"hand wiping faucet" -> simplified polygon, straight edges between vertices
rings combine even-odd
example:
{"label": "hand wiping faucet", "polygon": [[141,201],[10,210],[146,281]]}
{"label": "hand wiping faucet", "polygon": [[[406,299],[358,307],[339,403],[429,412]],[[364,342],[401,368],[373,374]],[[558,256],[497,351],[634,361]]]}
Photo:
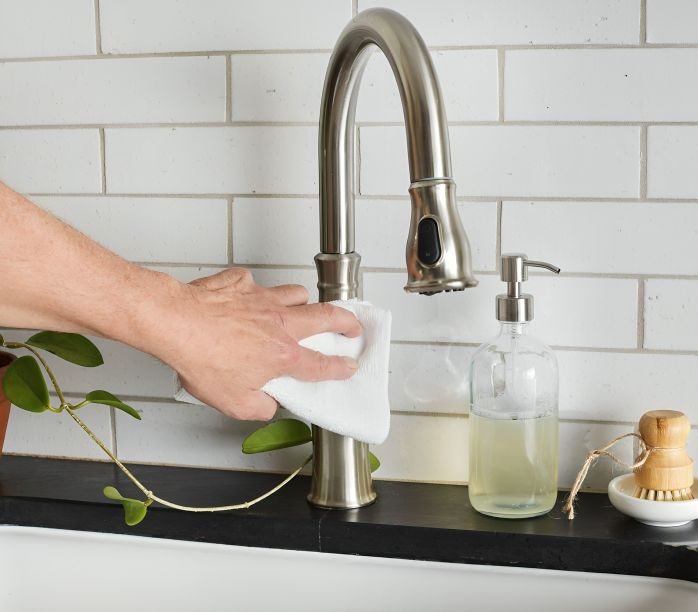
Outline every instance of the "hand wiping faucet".
{"label": "hand wiping faucet", "polygon": [[[322,96],[319,139],[320,183],[320,231],[321,253],[315,257],[320,301],[349,300],[358,297],[360,255],[355,252],[355,112],[360,83],[370,55],[378,47],[386,55],[398,84],[405,120],[411,182],[409,189],[412,206],[412,215],[406,250],[408,281],[404,290],[429,295],[443,291],[457,291],[478,285],[472,271],[469,243],[457,211],[456,188],[452,175],[447,121],[440,86],[428,49],[414,26],[403,16],[391,10],[376,8],[361,12],[343,30],[330,58]],[[354,508],[370,504],[376,497],[371,480],[368,445],[314,426],[313,476],[309,501],[316,506],[331,508]]]}

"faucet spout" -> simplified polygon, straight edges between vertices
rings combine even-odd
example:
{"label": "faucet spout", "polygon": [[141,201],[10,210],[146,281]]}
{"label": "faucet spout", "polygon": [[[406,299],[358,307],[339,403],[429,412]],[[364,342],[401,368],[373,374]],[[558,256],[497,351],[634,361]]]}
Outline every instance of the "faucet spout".
{"label": "faucet spout", "polygon": [[[452,176],[448,127],[439,83],[428,49],[414,26],[403,16],[391,10],[376,8],[363,11],[348,24],[340,36],[330,59],[323,90],[319,132],[321,251],[315,258],[319,280],[318,285],[320,301],[347,300],[358,296],[360,256],[355,251],[355,112],[360,83],[371,53],[378,47],[387,56],[398,85],[405,119],[411,183],[409,189],[412,205],[412,215],[406,250],[408,282],[404,290],[430,295],[442,291],[460,290],[478,285],[471,268],[470,247],[458,213],[455,186]],[[309,501],[318,507],[342,509],[357,508],[372,503],[376,497],[371,478],[369,445],[313,426],[313,474]]]}
{"label": "faucet spout", "polygon": [[321,108],[319,144],[320,174],[321,252],[335,254],[353,253],[355,249],[355,113],[360,83],[370,55],[377,48],[381,49],[390,63],[399,88],[405,121],[411,183],[412,219],[407,245],[406,258],[409,279],[405,290],[430,294],[444,290],[458,290],[478,285],[472,272],[469,243],[458,214],[451,165],[448,128],[439,81],[428,50],[421,36],[407,19],[395,11],[379,8],[363,11],[348,24],[340,36],[331,57],[325,80]]}

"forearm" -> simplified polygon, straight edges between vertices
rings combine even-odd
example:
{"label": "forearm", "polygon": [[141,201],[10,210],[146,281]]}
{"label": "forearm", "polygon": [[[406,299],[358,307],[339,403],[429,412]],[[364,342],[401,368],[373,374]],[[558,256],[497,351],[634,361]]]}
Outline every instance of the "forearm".
{"label": "forearm", "polygon": [[175,304],[179,284],[169,276],[151,271],[126,261],[101,246],[0,183],[0,243],[4,246],[0,261],[0,326],[84,333],[115,339],[150,352],[148,344],[153,341],[145,336],[151,334],[169,303]]}

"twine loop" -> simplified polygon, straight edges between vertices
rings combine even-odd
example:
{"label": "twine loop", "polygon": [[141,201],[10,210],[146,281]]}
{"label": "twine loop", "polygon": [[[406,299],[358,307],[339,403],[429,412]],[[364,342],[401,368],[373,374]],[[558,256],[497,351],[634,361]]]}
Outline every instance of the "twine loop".
{"label": "twine loop", "polygon": [[[668,448],[652,447],[648,446],[640,435],[636,433],[628,433],[618,437],[601,449],[591,451],[587,454],[586,459],[580,471],[577,476],[562,512],[568,513],[568,519],[571,520],[575,517],[574,508],[574,503],[578,493],[591,465],[594,460],[603,455],[608,456],[617,463],[625,467],[635,470],[645,464],[651,452],[674,450],[678,450],[686,447]],[[626,463],[607,451],[612,446],[619,441],[630,436],[638,438],[642,452],[635,463],[631,464]]]}

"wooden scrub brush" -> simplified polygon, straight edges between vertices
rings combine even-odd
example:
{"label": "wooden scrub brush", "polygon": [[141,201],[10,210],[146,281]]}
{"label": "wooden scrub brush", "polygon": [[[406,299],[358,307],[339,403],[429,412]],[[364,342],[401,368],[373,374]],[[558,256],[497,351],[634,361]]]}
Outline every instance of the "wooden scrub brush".
{"label": "wooden scrub brush", "polygon": [[636,484],[633,497],[655,501],[678,501],[694,499],[691,490],[694,480],[694,462],[687,454],[686,443],[691,427],[688,417],[681,412],[669,410],[656,410],[644,414],[639,423],[639,430],[644,446],[643,452],[636,460],[636,464],[645,459],[635,470],[634,478]]}
{"label": "wooden scrub brush", "polygon": [[[695,464],[686,452],[686,443],[690,430],[690,422],[684,413],[670,410],[657,410],[645,413],[640,420],[639,425],[640,434],[630,433],[620,436],[601,449],[592,451],[587,456],[585,462],[577,477],[563,510],[568,513],[568,519],[574,519],[574,502],[593,460],[602,455],[608,456],[619,464],[634,470],[635,489],[632,497],[653,501],[683,501],[695,499],[691,490],[694,480],[693,469]],[[625,463],[606,450],[620,440],[629,436],[633,436],[639,439],[642,451],[632,465]]]}

